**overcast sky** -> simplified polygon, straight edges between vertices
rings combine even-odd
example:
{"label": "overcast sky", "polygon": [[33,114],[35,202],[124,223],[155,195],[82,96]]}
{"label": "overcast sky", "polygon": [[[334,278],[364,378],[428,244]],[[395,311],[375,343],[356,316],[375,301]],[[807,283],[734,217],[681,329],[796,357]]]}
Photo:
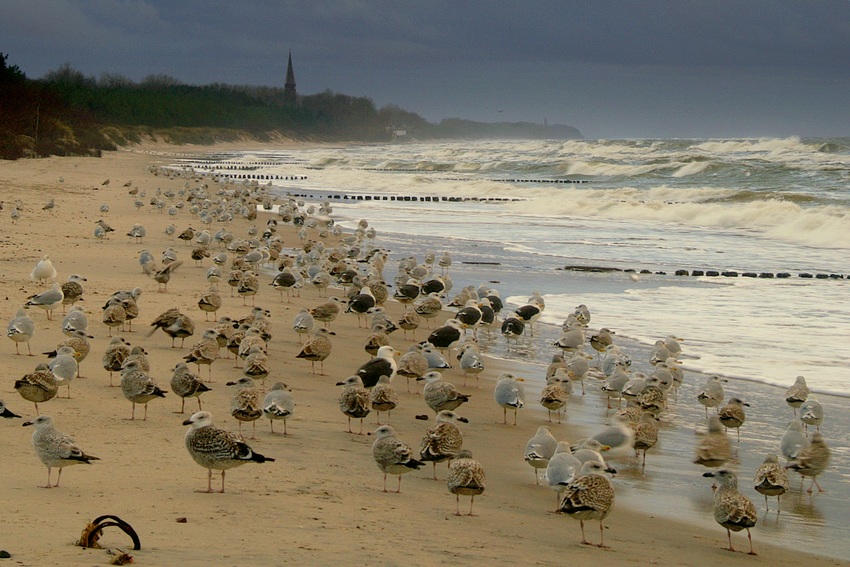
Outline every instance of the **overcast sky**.
{"label": "overcast sky", "polygon": [[151,74],[166,74],[191,84],[219,83],[283,86],[287,54],[292,51],[298,93],[311,94],[327,90],[371,98],[378,107],[393,103],[435,122],[451,116],[484,121],[525,121],[570,124],[589,138],[806,136],[850,136],[850,0],[584,0],[426,0],[418,2],[391,0],[0,0],[0,50],[33,79],[66,63],[89,76],[115,72],[137,81]]}

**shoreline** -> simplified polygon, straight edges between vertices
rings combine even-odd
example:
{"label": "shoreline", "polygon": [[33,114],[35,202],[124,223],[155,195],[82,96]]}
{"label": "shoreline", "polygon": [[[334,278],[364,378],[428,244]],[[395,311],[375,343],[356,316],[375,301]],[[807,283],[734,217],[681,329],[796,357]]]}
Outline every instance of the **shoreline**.
{"label": "shoreline", "polygon": [[[144,549],[134,554],[140,564],[200,564],[228,560],[238,564],[280,561],[323,564],[354,559],[385,564],[475,561],[560,564],[558,554],[567,553],[580,564],[600,561],[642,564],[652,561],[693,565],[737,564],[741,555],[724,551],[725,535],[705,508],[705,524],[694,525],[665,520],[618,503],[607,520],[606,551],[580,545],[578,522],[549,513],[554,499],[551,490],[531,484],[532,469],[522,462],[522,447],[540,423],[531,389],[527,391],[528,405],[516,428],[493,424],[502,414],[491,397],[499,366],[522,367],[490,359],[479,389],[461,387],[463,377],[456,367],[443,376],[474,396],[459,412],[471,421],[463,428],[465,443],[488,472],[488,488],[476,506],[477,518],[455,518],[453,499],[442,482],[429,481],[430,467],[403,477],[401,495],[381,493],[381,475],[370,456],[371,437],[346,434],[344,417],[336,407],[336,383],[369,358],[361,346],[367,332],[343,313],[331,326],[337,333],[324,377],[311,376],[308,365],[294,359],[299,347],[290,322],[300,305],[313,307],[325,300],[314,290],[303,290],[301,298],[288,305],[269,286],[264,274],[256,303],[272,310],[273,334],[269,353],[275,367],[265,387],[281,379],[292,387],[297,406],[286,437],[269,435],[265,418],[257,424],[257,439],[247,443],[278,462],[240,467],[230,472],[225,495],[196,495],[193,490],[203,487],[206,473],[188,457],[182,443],[184,417],[172,413],[179,401],[173,393],[152,402],[148,422],[127,422],[130,406],[117,389],[109,389],[99,360],[109,339],[98,308],[113,291],[142,285],[141,313],[133,332],[121,335],[151,351],[152,374],[166,390],[171,368],[188,350],[172,350],[162,332],[145,339],[143,329],[161,312],[176,305],[195,319],[196,333],[185,345],[195,344],[205,326],[195,301],[206,288],[202,270],[187,258],[191,247],[167,239],[162,229],[171,222],[181,228],[200,225],[185,212],[173,220],[146,207],[137,212],[122,183],[130,180],[149,191],[181,188],[186,180],[154,177],[145,172],[161,155],[130,151],[104,154],[103,158],[57,158],[0,164],[0,199],[10,205],[17,197],[25,201],[24,216],[0,242],[0,278],[6,290],[3,312],[8,322],[20,302],[41,290],[27,276],[41,254],[50,254],[63,282],[71,272],[87,276],[84,295],[94,347],[82,367],[86,377],[74,381],[71,400],[55,399],[43,404],[41,413],[55,416],[58,430],[73,434],[83,449],[102,458],[90,467],[71,467],[56,490],[37,489],[45,471],[29,445],[30,432],[11,419],[0,424],[0,437],[16,467],[4,466],[0,480],[7,489],[6,508],[15,514],[0,545],[22,564],[106,562],[104,552],[70,546],[86,522],[103,513],[117,514],[139,530]],[[147,247],[155,254],[171,245],[186,262],[174,275],[166,293],[157,293],[155,283],[140,273],[137,251]],[[227,411],[231,394],[223,383],[241,375],[228,360],[214,363],[212,391],[201,397],[219,427],[235,431],[236,424]],[[411,416],[428,411],[419,398],[404,393],[403,379],[394,382],[403,400],[391,418],[402,439],[415,447],[426,425]],[[1,397],[11,409],[31,419],[33,409],[10,386],[44,357],[15,357],[8,339],[4,347],[9,373]],[[745,559],[764,565],[807,560],[839,565],[840,561],[772,545],[760,538],[758,525],[753,534],[758,557]],[[32,341],[33,353],[50,350],[63,338],[56,321],[47,322],[42,310],[29,311],[38,328]],[[92,234],[101,201],[111,205],[106,220],[117,229],[114,237],[99,243]],[[222,284],[223,314],[239,316],[251,311]],[[589,425],[566,420],[554,433],[575,441]],[[145,243],[135,244],[123,235],[137,221],[149,229]],[[107,531],[102,541],[105,547],[126,547],[124,534]],[[281,227],[286,248],[299,244],[294,226]],[[40,208],[50,197],[57,197],[55,217]],[[249,223],[239,218],[229,230],[244,235]],[[51,531],[49,538],[28,528],[40,522]],[[397,332],[390,339],[398,351],[408,348]],[[401,313],[401,305],[391,301],[386,306],[395,318]],[[745,550],[743,535],[735,534],[733,543]],[[393,275],[393,258],[384,270],[387,280]],[[218,146],[183,153],[214,153]],[[445,465],[438,465],[438,477],[445,479]],[[371,413],[365,430],[376,427]],[[497,446],[513,447],[508,456]],[[428,334],[419,329],[417,341]]]}

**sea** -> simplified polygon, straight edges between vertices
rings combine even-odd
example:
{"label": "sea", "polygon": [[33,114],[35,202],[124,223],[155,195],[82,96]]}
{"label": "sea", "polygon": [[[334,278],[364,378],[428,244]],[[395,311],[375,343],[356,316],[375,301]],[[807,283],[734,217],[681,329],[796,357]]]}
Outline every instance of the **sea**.
{"label": "sea", "polygon": [[[271,192],[310,204],[329,203],[334,222],[351,231],[365,218],[377,234],[372,244],[391,253],[385,276],[391,282],[397,260],[414,255],[421,263],[427,251],[451,254],[449,273],[454,292],[467,285],[497,288],[509,310],[525,303],[534,291],[543,295],[546,307],[531,336],[511,345],[496,332],[482,343],[491,354],[531,366],[538,381],[556,349],[552,346],[565,319],[582,303],[591,310],[591,330],[607,326],[633,358],[635,368],[648,370],[648,352],[654,342],[671,334],[682,339],[682,362],[688,377],[674,416],[699,425],[704,409],[693,401],[706,376],[715,374],[730,380],[728,390],[750,401],[752,415],[763,414],[748,430],[757,451],[740,454],[741,484],[748,484],[766,449],[778,450],[778,440],[794,413],[784,402],[783,391],[802,375],[828,410],[822,430],[833,447],[832,473],[823,476],[836,490],[812,497],[797,490],[788,513],[763,527],[778,545],[803,545],[815,538],[819,546],[811,551],[845,559],[850,556],[850,512],[843,503],[850,495],[850,447],[846,441],[850,387],[850,138],[815,139],[791,137],[755,139],[581,140],[510,140],[308,146],[284,150],[255,149],[194,157],[175,164],[226,179],[270,185]],[[677,461],[692,452],[694,429],[677,427],[659,461],[669,468],[667,484],[692,490],[694,471],[681,471]],[[689,509],[692,521],[702,521],[711,495],[696,492],[678,500],[670,495],[661,507],[675,515]],[[638,505],[645,490],[657,495],[659,487],[636,474],[621,497]],[[763,497],[749,490],[762,511]]]}

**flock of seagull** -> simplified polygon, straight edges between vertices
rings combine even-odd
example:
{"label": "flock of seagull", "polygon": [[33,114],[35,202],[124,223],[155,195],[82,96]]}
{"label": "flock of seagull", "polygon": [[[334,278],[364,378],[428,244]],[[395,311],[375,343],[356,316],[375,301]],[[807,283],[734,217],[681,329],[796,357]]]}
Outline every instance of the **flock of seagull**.
{"label": "flock of seagull", "polygon": [[[167,228],[165,233],[192,246],[191,258],[200,266],[209,257],[213,265],[204,272],[208,290],[197,300],[208,327],[174,367],[169,389],[181,399],[181,414],[187,398],[196,398],[199,410],[184,422],[187,453],[209,474],[206,492],[213,492],[212,471],[220,471],[220,493],[225,491],[225,471],[246,463],[274,462],[245,443],[241,424],[251,422],[251,440],[260,417],[283,422],[283,435],[296,404],[287,384],[278,381],[264,394],[257,384],[273,372],[267,348],[273,334],[268,311],[255,305],[264,265],[278,266],[270,285],[286,302],[306,288],[318,290],[323,303],[298,311],[291,324],[301,348],[295,358],[310,361],[311,373],[324,375],[324,362],[332,353],[335,333],[330,326],[340,315],[353,314],[368,333],[363,349],[374,356],[339,383],[338,407],[348,421],[348,434],[363,434],[363,419],[373,410],[379,418],[371,453],[387,490],[387,475],[396,475],[399,493],[402,475],[431,463],[435,480],[438,463],[448,462],[447,488],[456,498],[456,515],[461,515],[460,496],[471,496],[467,515],[473,515],[473,499],[487,487],[484,468],[464,445],[460,425],[468,421],[455,411],[473,396],[443,378],[442,372],[457,365],[465,378],[479,378],[487,362],[481,352],[493,329],[509,341],[534,334],[534,325],[546,307],[543,295],[535,291],[524,305],[508,312],[495,288],[468,285],[452,296],[451,256],[428,253],[421,264],[415,257],[401,258],[391,287],[383,277],[389,253],[371,244],[376,234],[364,219],[352,235],[330,221],[331,205],[308,206],[289,197],[261,231],[251,223],[245,240],[226,229],[235,218],[256,219],[258,206],[271,212],[275,198],[257,184],[222,183],[214,194],[205,182],[191,190],[188,180],[181,192],[157,192],[149,204],[175,217],[186,208],[203,224],[222,223],[219,231]],[[668,405],[678,402],[677,389],[684,379],[679,340],[672,335],[658,341],[650,354],[651,375],[631,370],[631,359],[615,342],[615,330],[589,331],[590,309],[580,304],[564,322],[538,403],[561,423],[572,395],[586,395],[585,378],[600,378],[600,392],[618,407],[609,422],[588,438],[572,443],[556,440],[549,426],[540,426],[525,446],[524,459],[556,494],[558,511],[578,520],[585,545],[584,520],[598,521],[604,547],[604,524],[614,505],[613,460],[646,470],[646,453],[656,445]],[[76,304],[83,296],[86,278],[76,274],[26,299],[6,329],[18,355],[25,344],[28,356],[35,327],[29,309],[43,309],[51,322],[56,309],[68,309],[60,326],[66,337],[34,370],[14,382],[20,396],[34,405],[37,416],[23,424],[34,427],[32,441],[36,454],[48,470],[47,488],[58,486],[63,467],[99,460],[55,428],[53,417],[39,414],[39,406],[57,396],[62,385],[70,399],[71,386],[91,348],[86,311]],[[729,549],[733,550],[731,531],[747,530],[752,554],[751,529],[759,519],[753,503],[738,490],[737,474],[723,466],[734,459],[728,428],[734,428],[739,442],[748,404],[738,396],[726,400],[721,377],[710,376],[694,401],[705,406],[706,431],[696,442],[693,462],[708,467],[717,484],[712,509],[716,521],[727,530]],[[800,376],[785,395],[796,416],[781,439],[778,456],[770,452],[754,476],[754,490],[778,498],[789,489],[788,469],[811,479],[810,493],[830,461],[830,451],[820,431],[824,410]],[[120,389],[132,406],[130,420],[136,419],[136,405],[144,405],[142,419],[147,420],[147,405],[168,394],[152,377],[144,346],[131,346],[121,335],[139,315],[140,287],[115,292],[102,307],[102,322],[111,338],[101,360],[113,386],[113,373],[120,374]],[[415,449],[403,441],[389,421],[400,400],[397,377],[423,385],[422,399],[435,416]],[[230,412],[239,424],[238,434],[216,427],[211,413],[202,409],[201,396],[208,391],[214,363],[232,355],[243,376],[226,384],[233,389]],[[527,405],[523,378],[504,371],[494,385],[493,400],[503,411],[503,424],[517,426],[517,413]],[[154,318],[147,337],[162,329],[176,350],[196,334],[194,319],[174,307]],[[158,292],[168,293],[168,283],[183,263],[171,246],[158,259],[146,248],[138,255],[142,272],[157,281]],[[216,317],[223,304],[220,283],[225,282],[252,310],[243,318]],[[423,325],[430,328],[427,340],[412,343],[404,354],[391,345],[390,334],[401,329],[405,335]],[[59,276],[48,255],[44,255],[29,274],[32,281],[46,286]],[[287,252],[277,231],[278,222],[298,225],[301,245]],[[105,220],[99,220],[93,235],[102,242],[114,231]],[[394,321],[383,305],[391,299],[403,305],[404,313]],[[126,235],[141,244],[148,235],[143,226],[135,225]],[[144,206],[144,191],[127,184],[138,209]],[[444,324],[430,329],[432,322],[448,309],[456,310]],[[0,403],[0,417],[20,418]],[[60,469],[55,484],[51,483],[53,468]],[[596,366],[591,365],[593,351],[599,353]],[[810,439],[802,429],[814,426]],[[331,287],[343,293],[328,297]],[[177,177],[165,169],[154,173]],[[355,433],[351,420],[360,420]]]}

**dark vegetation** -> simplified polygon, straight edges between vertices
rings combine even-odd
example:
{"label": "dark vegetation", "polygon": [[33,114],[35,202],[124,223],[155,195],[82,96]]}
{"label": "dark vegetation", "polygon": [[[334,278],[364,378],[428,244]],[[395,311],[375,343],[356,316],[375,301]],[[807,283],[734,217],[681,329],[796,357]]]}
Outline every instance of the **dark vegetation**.
{"label": "dark vegetation", "polygon": [[0,53],[0,159],[54,155],[98,155],[103,151],[151,139],[173,143],[207,144],[244,139],[267,140],[282,137],[299,140],[377,142],[390,140],[403,129],[405,139],[466,138],[580,138],[581,134],[572,127],[516,123],[487,124],[455,119],[432,124],[416,114],[391,105],[377,109],[370,98],[349,96],[329,91],[299,97],[297,105],[287,105],[283,88],[215,84],[199,86],[183,84],[168,75],[152,75],[137,83],[120,75],[104,74],[100,78],[88,77],[66,64],[37,80],[30,79],[15,65],[9,66],[6,54]]}

